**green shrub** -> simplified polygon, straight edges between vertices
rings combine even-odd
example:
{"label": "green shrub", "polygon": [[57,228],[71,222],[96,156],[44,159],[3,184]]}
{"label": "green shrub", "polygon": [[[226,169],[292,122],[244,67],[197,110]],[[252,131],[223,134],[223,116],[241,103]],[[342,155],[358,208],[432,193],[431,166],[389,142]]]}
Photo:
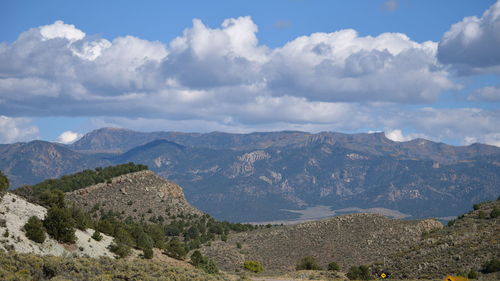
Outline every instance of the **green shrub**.
{"label": "green shrub", "polygon": [[320,270],[322,269],[319,265],[317,261],[314,257],[310,256],[306,256],[299,261],[296,266],[296,270]]}
{"label": "green shrub", "polygon": [[40,204],[48,208],[55,207],[63,208],[65,207],[64,196],[64,192],[60,190],[44,190],[40,195]]}
{"label": "green shrub", "polygon": [[72,217],[75,223],[75,227],[79,229],[84,231],[88,228],[92,227],[92,220],[89,213],[86,212],[82,210],[75,206],[72,206],[70,210],[71,212]]}
{"label": "green shrub", "polygon": [[154,254],[152,248],[148,247],[144,249],[143,250],[143,254],[145,259],[152,259]]}
{"label": "green shrub", "polygon": [[451,219],[453,220],[448,221],[447,226],[453,226],[455,224],[456,220],[455,219]]}
{"label": "green shrub", "polygon": [[500,209],[496,208],[494,208],[490,213],[490,217],[492,218],[496,218],[500,216]]}
{"label": "green shrub", "polygon": [[351,280],[370,280],[374,278],[371,275],[368,267],[364,265],[360,265],[362,266],[352,266],[347,274],[347,277]]}
{"label": "green shrub", "polygon": [[199,268],[200,268],[206,272],[206,273],[211,274],[216,274],[219,272],[218,268],[214,262],[210,259],[208,259],[206,263],[200,264]]}
{"label": "green shrub", "polygon": [[108,248],[110,251],[116,254],[118,258],[122,258],[126,257],[131,254],[131,249],[128,245],[118,242],[117,243],[113,242]]}
{"label": "green shrub", "polygon": [[478,278],[478,274],[475,270],[471,269],[467,275],[467,278],[470,279],[476,279]]}
{"label": "green shrub", "polygon": [[200,251],[196,250],[197,251],[194,251],[190,258],[191,259],[191,263],[195,266],[197,266],[201,264],[206,262],[206,260],[202,255]]}
{"label": "green shrub", "polygon": [[184,259],[187,252],[184,246],[177,237],[173,237],[168,243],[166,248],[167,255],[176,259],[180,260]]}
{"label": "green shrub", "polygon": [[95,230],[92,236],[92,240],[93,239],[97,241],[101,241],[103,237],[99,231]]}
{"label": "green shrub", "polygon": [[0,193],[6,191],[9,187],[9,181],[7,177],[0,171]]}
{"label": "green shrub", "polygon": [[261,262],[257,261],[249,260],[251,261],[245,261],[243,265],[244,268],[250,271],[255,273],[259,273],[264,271],[264,268]]}
{"label": "green shrub", "polygon": [[328,270],[331,271],[337,271],[341,268],[340,267],[336,262],[332,262],[328,264]]}
{"label": "green shrub", "polygon": [[500,271],[500,259],[495,258],[486,263],[484,267],[484,272],[487,273],[491,273]]}
{"label": "green shrub", "polygon": [[74,243],[76,240],[74,225],[74,222],[69,209],[61,208],[57,207],[53,207],[48,210],[46,217],[43,222],[44,227],[49,235],[58,241],[64,243]]}
{"label": "green shrub", "polygon": [[478,214],[478,217],[481,219],[485,219],[486,217],[486,213],[482,210],[480,210]]}
{"label": "green shrub", "polygon": [[474,210],[479,210],[481,206],[480,204],[474,204],[473,207]]}
{"label": "green shrub", "polygon": [[24,226],[24,230],[27,237],[28,238],[33,241],[38,243],[42,243],[45,241],[46,237],[45,229],[43,228],[43,224],[41,220],[37,217],[36,216],[32,216]]}
{"label": "green shrub", "polygon": [[206,257],[203,256],[200,251],[196,250],[197,251],[194,251],[190,258],[191,260],[191,264],[192,264],[197,267],[200,268],[209,274],[214,274],[218,273],[218,269],[215,263],[211,260]]}

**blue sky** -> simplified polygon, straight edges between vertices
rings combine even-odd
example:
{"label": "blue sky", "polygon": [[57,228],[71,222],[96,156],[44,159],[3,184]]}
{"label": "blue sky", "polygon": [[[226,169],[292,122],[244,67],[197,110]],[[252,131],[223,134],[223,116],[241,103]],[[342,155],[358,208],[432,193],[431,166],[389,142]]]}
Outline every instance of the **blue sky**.
{"label": "blue sky", "polygon": [[500,145],[499,112],[500,90],[500,4],[490,0],[463,1],[391,0],[369,1],[68,1],[3,1],[0,7],[0,143],[41,139],[68,142],[89,131],[104,126],[116,126],[145,131],[157,130],[250,132],[254,131],[289,130],[359,132],[383,131],[394,140],[402,141],[418,137],[455,144],[479,142]]}

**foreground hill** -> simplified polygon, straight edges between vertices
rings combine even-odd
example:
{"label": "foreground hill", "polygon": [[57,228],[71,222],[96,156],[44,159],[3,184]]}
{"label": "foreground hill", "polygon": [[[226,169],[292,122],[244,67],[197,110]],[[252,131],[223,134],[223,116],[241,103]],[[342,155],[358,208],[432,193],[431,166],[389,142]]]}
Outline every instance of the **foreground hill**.
{"label": "foreground hill", "polygon": [[24,198],[7,192],[0,201],[0,232],[3,236],[0,240],[0,251],[15,251],[19,253],[28,253],[42,255],[67,256],[94,257],[102,257],[100,256],[114,257],[114,254],[110,252],[108,248],[114,238],[102,234],[102,238],[99,242],[91,238],[94,231],[91,228],[84,231],[77,229],[75,232],[76,239],[75,244],[67,245],[60,243],[49,237],[42,243],[37,243],[27,238],[23,227],[31,216],[35,216],[43,220],[47,212],[47,208],[27,202]]}
{"label": "foreground hill", "polygon": [[165,218],[174,217],[196,215],[202,215],[202,212],[193,207],[186,201],[182,188],[176,184],[166,180],[158,176],[151,171],[146,170],[115,177],[105,183],[101,183],[71,192],[66,194],[66,199],[76,203],[81,208],[89,212],[95,211],[99,210],[98,214],[106,214],[111,211],[119,214],[124,218],[130,217],[138,221],[143,220],[149,221],[153,218],[161,216]]}
{"label": "foreground hill", "polygon": [[351,266],[371,263],[379,261],[402,249],[408,249],[419,242],[423,233],[442,228],[442,224],[434,220],[408,221],[389,219],[380,215],[368,214],[351,214],[328,219],[242,233],[232,235],[227,242],[216,242],[203,248],[203,252],[214,259],[219,266],[229,271],[237,270],[247,260],[256,260],[262,262],[265,268],[270,271],[292,271],[300,259],[307,256],[312,256],[316,258],[321,266],[326,269],[328,264],[333,261],[337,262],[345,272]]}
{"label": "foreground hill", "polygon": [[384,208],[410,218],[440,217],[445,220],[467,211],[472,204],[496,198],[500,193],[500,186],[496,184],[500,179],[500,148],[482,144],[475,144],[468,146],[453,146],[421,139],[404,142],[390,141],[383,133],[363,134],[344,134],[329,132],[314,134],[299,132],[280,132],[241,134],[214,133],[196,134],[169,132],[144,133],[112,128],[105,128],[91,132],[72,145],[64,146],[40,141],[0,146],[0,168],[11,178],[14,187],[96,166],[132,162],[148,165],[155,173],[183,186],[187,200],[197,208],[219,219],[244,222],[258,222],[301,218],[300,212],[319,206],[328,211],[316,215],[321,218],[330,215],[335,211],[374,208]]}
{"label": "foreground hill", "polygon": [[[451,225],[438,231],[432,231],[424,235],[418,244],[414,245],[407,249],[398,249],[398,253],[392,255],[386,260],[385,269],[393,273],[395,277],[404,278],[428,278],[438,276],[444,272],[464,275],[472,270],[478,272],[484,269],[484,264],[495,258],[500,260],[500,200],[475,205],[477,210],[468,213],[449,223]],[[500,271],[496,276],[497,281],[500,277]]]}

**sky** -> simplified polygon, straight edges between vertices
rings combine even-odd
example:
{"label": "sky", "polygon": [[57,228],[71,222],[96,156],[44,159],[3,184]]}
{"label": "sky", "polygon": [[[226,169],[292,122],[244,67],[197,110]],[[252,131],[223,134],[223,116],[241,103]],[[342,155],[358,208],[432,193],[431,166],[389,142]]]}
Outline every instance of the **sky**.
{"label": "sky", "polygon": [[384,131],[391,140],[400,141],[422,138],[457,145],[466,145],[478,142],[500,146],[500,10],[500,0],[355,0],[191,1],[52,1],[0,0],[0,144],[39,139],[70,144],[91,130],[103,127],[119,127],[141,131],[225,132],[242,133],[261,131],[299,130],[312,132],[329,131],[352,133]]}

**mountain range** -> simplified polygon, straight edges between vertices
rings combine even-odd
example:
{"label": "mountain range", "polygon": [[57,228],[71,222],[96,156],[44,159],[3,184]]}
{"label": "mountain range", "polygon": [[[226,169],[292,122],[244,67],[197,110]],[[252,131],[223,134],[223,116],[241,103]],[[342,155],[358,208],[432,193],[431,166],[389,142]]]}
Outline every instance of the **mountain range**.
{"label": "mountain range", "polygon": [[148,165],[151,170],[183,187],[187,200],[196,207],[219,219],[244,222],[300,219],[312,210],[328,210],[314,215],[318,217],[361,209],[383,210],[387,213],[397,213],[406,218],[442,217],[452,217],[469,210],[473,203],[494,199],[500,194],[500,187],[496,183],[500,181],[500,148],[483,144],[474,144],[467,146],[454,146],[422,139],[403,142],[395,142],[387,138],[384,133],[352,134],[325,132],[315,134],[295,131],[242,134],[233,134],[217,132],[203,134],[197,133],[162,132],[146,133],[114,128],[104,128],[88,133],[72,145],[65,145],[41,141],[0,145],[0,168],[11,180],[12,186],[17,187],[85,169],[130,162]]}

